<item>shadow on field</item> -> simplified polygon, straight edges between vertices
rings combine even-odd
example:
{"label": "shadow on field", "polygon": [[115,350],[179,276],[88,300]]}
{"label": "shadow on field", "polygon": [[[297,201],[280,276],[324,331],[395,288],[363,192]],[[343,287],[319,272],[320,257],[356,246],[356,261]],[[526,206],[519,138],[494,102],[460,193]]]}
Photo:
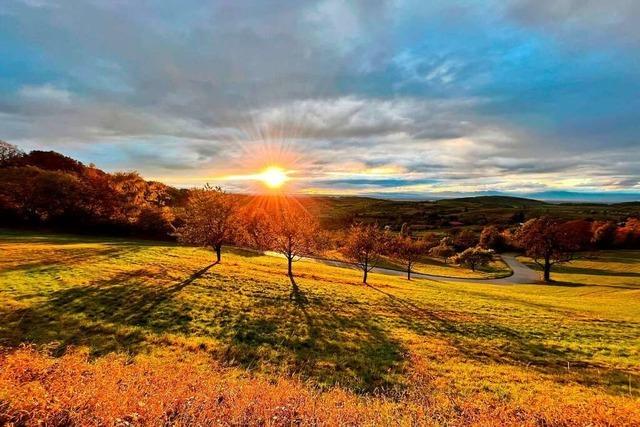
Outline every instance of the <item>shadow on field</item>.
{"label": "shadow on field", "polygon": [[633,272],[627,271],[614,271],[605,269],[601,269],[589,267],[577,267],[569,265],[563,265],[557,271],[566,274],[592,275],[601,276],[627,277],[640,278],[640,273]]}
{"label": "shadow on field", "polygon": [[289,290],[281,283],[246,281],[231,279],[211,269],[213,264],[192,273],[179,282],[165,284],[159,279],[168,276],[167,272],[154,266],[124,272],[84,285],[51,292],[44,301],[27,308],[0,307],[0,343],[15,346],[28,342],[46,346],[55,354],[60,355],[70,346],[89,346],[92,356],[100,356],[113,351],[123,351],[132,354],[149,351],[164,345],[187,345],[191,348],[199,347],[226,363],[252,369],[298,375],[324,385],[340,384],[355,391],[367,392],[398,387],[402,381],[403,359],[404,350],[398,342],[390,337],[375,318],[354,300],[344,307],[337,302],[312,293],[304,292],[293,277],[289,278]]}
{"label": "shadow on field", "polygon": [[224,326],[219,337],[227,345],[223,358],[234,362],[248,369],[261,368],[289,374],[298,374],[305,378],[312,378],[321,385],[341,385],[360,392],[387,391],[401,386],[404,365],[403,358],[405,351],[398,341],[391,338],[371,314],[353,302],[353,306],[345,312],[345,307],[332,307],[333,301],[327,301],[323,297],[303,292],[293,276],[287,276],[291,286],[288,305],[283,300],[267,303],[273,308],[257,317],[253,311],[233,316],[233,320]]}
{"label": "shadow on field", "polygon": [[58,344],[49,348],[56,354],[62,353],[68,345],[80,346],[85,345],[90,347],[93,355],[101,355],[109,352],[126,350],[134,353],[143,349],[145,345],[146,333],[142,328],[154,332],[177,330],[191,319],[187,311],[179,310],[172,302],[173,296],[200,277],[217,263],[213,263],[194,273],[184,280],[169,286],[154,285],[149,287],[145,282],[159,273],[143,269],[121,272],[107,279],[93,282],[89,285],[69,288],[53,292],[45,302],[35,306],[10,312],[0,312],[0,319],[4,320],[6,330],[0,329],[5,340],[14,345],[24,342],[32,342],[38,344]]}
{"label": "shadow on field", "polygon": [[[640,383],[640,375],[591,362],[591,350],[580,346],[568,347],[553,347],[545,343],[547,336],[539,330],[518,329],[496,323],[493,319],[478,316],[474,319],[462,318],[451,312],[435,312],[418,306],[408,300],[369,285],[370,289],[385,295],[389,310],[401,314],[400,322],[406,327],[424,336],[436,335],[446,337],[448,341],[464,358],[487,364],[525,366],[543,373],[554,375],[561,383],[570,379],[591,386],[595,385],[603,386],[615,394],[627,393],[630,381],[635,384]],[[639,325],[627,322],[598,320],[602,324],[609,323],[608,329],[617,330],[623,335],[636,332]],[[572,335],[572,341],[587,343],[594,339],[593,333],[586,324],[583,328],[578,326],[572,331],[563,332]],[[560,316],[571,316],[575,314],[545,305],[513,299],[519,303],[550,312],[555,312]],[[585,318],[584,323],[593,323],[593,319]]]}
{"label": "shadow on field", "polygon": [[52,251],[50,256],[36,261],[25,262],[14,265],[8,265],[0,266],[0,270],[4,272],[9,272],[14,271],[18,272],[22,271],[37,272],[50,272],[67,268],[79,264],[102,258],[112,258],[134,253],[140,250],[133,246],[124,246],[120,247],[94,248],[88,248],[84,247]]}

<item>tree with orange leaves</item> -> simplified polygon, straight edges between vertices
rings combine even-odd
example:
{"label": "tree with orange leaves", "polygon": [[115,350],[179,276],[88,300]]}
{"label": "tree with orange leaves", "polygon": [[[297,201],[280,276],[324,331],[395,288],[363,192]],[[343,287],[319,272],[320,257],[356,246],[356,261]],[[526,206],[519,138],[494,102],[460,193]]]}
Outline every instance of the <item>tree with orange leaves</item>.
{"label": "tree with orange leaves", "polygon": [[400,234],[390,241],[390,251],[393,258],[401,262],[406,269],[407,275],[407,279],[411,281],[411,275],[413,266],[420,256],[425,255],[429,246],[427,242],[422,239],[415,239],[410,236]]}
{"label": "tree with orange leaves", "polygon": [[551,281],[550,274],[553,265],[570,261],[574,258],[574,253],[580,249],[580,241],[576,235],[574,227],[548,217],[543,217],[528,220],[518,232],[516,238],[519,245],[532,260],[541,267],[543,271],[543,279],[546,283]]}
{"label": "tree with orange leaves", "polygon": [[223,244],[231,243],[236,234],[237,226],[236,214],[237,210],[237,204],[233,196],[225,192],[219,187],[213,187],[207,184],[203,189],[194,189],[190,193],[184,216],[184,224],[177,231],[178,239],[183,242],[205,247],[213,247],[216,253],[217,262],[221,261],[221,249]]}
{"label": "tree with orange leaves", "polygon": [[312,216],[301,207],[293,206],[284,206],[279,208],[273,213],[265,227],[263,224],[258,232],[263,234],[260,237],[268,249],[270,249],[281,254],[287,259],[288,269],[288,275],[293,278],[292,264],[304,257],[316,253],[321,243],[319,239],[320,231],[319,225],[315,218]]}
{"label": "tree with orange leaves", "polygon": [[350,229],[344,246],[342,249],[343,254],[349,259],[355,263],[355,265],[363,271],[363,283],[367,284],[368,273],[378,265],[384,252],[387,248],[387,239],[384,233],[375,225],[353,224]]}

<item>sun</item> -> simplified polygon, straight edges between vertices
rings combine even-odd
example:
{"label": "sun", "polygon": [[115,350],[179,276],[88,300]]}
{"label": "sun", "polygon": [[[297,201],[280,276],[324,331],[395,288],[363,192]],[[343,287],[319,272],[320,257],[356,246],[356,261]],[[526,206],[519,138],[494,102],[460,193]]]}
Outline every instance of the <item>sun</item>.
{"label": "sun", "polygon": [[288,179],[287,173],[281,168],[276,166],[270,166],[263,170],[259,175],[259,179],[268,187],[273,189],[280,188]]}

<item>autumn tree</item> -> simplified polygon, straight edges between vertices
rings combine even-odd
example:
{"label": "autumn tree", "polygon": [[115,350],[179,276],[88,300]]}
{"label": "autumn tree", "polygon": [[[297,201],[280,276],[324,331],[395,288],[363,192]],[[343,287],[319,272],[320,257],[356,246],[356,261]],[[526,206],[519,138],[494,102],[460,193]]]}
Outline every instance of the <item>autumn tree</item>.
{"label": "autumn tree", "polygon": [[543,270],[543,279],[547,282],[551,281],[550,276],[551,270],[553,265],[567,262],[573,259],[575,253],[579,248],[579,244],[575,241],[575,237],[571,231],[565,227],[563,223],[548,217],[542,217],[529,220],[523,225],[516,235],[516,239],[520,247],[525,251],[526,255],[532,258]]}
{"label": "autumn tree", "polygon": [[318,249],[321,244],[319,237],[320,233],[319,224],[313,216],[300,207],[290,206],[280,208],[274,213],[267,224],[261,223],[256,235],[261,239],[268,248],[281,254],[287,259],[288,271],[288,276],[293,277],[292,264],[305,256],[313,255]]}
{"label": "autumn tree", "polygon": [[386,237],[383,231],[380,230],[377,225],[353,224],[349,230],[342,251],[344,255],[363,271],[363,283],[367,283],[368,273],[378,265],[387,247]]}
{"label": "autumn tree", "polygon": [[632,248],[640,248],[640,218],[628,218],[625,223],[625,224],[618,228],[616,235],[616,245],[621,247]]}
{"label": "autumn tree", "polygon": [[184,223],[177,231],[178,238],[182,242],[205,247],[212,247],[216,253],[216,261],[220,262],[222,245],[231,243],[235,235],[237,222],[236,218],[237,204],[233,196],[225,192],[219,187],[213,187],[207,184],[204,188],[192,190],[185,208]]}
{"label": "autumn tree", "polygon": [[463,229],[457,234],[453,237],[453,244],[454,248],[458,251],[462,251],[470,247],[475,247],[478,243],[478,235],[473,231],[469,229]]}
{"label": "autumn tree", "polygon": [[269,215],[261,208],[250,205],[246,205],[239,210],[239,224],[237,236],[238,243],[247,247],[259,250],[268,250],[271,243],[272,226]]}
{"label": "autumn tree", "polygon": [[468,267],[474,272],[478,267],[484,266],[490,263],[493,258],[493,254],[491,250],[489,250],[479,247],[475,247],[471,248],[468,248],[454,257],[454,262],[460,265]]}
{"label": "autumn tree", "polygon": [[610,221],[594,221],[591,226],[591,242],[596,248],[601,249],[607,249],[611,247],[614,243],[616,238],[616,234],[617,228],[616,224]]}
{"label": "autumn tree", "polygon": [[576,219],[562,223],[562,230],[566,238],[575,246],[576,250],[587,250],[592,248],[592,226],[591,222],[583,219]]}
{"label": "autumn tree", "polygon": [[401,262],[407,272],[407,279],[411,280],[412,267],[419,258],[421,256],[425,255],[428,247],[428,242],[421,239],[415,239],[407,235],[400,234],[393,239],[390,243],[390,250],[392,257]]}
{"label": "autumn tree", "polygon": [[493,225],[485,226],[480,235],[479,246],[486,249],[492,249],[498,251],[504,249],[505,245],[505,239],[503,235],[497,227]]}
{"label": "autumn tree", "polygon": [[443,260],[446,265],[448,258],[449,258],[456,254],[455,248],[454,248],[452,239],[449,236],[442,238],[440,242],[437,246],[433,247],[428,251],[430,256],[443,259]]}

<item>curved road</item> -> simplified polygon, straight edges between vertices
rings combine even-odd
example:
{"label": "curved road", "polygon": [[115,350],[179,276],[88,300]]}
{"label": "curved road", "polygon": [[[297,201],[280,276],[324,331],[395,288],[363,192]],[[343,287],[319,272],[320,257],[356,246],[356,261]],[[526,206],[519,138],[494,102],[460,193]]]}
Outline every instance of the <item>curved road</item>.
{"label": "curved road", "polygon": [[[471,278],[460,278],[439,276],[413,272],[411,277],[418,278],[422,278],[437,281],[478,283],[501,284],[533,284],[539,282],[539,273],[538,273],[517,260],[515,254],[504,254],[500,256],[513,272],[511,276],[495,279]],[[310,260],[337,267],[356,269],[357,267],[349,263],[340,261],[314,258],[308,258]],[[396,276],[406,276],[406,272],[398,270],[377,267],[372,270],[373,273],[385,274]]]}

